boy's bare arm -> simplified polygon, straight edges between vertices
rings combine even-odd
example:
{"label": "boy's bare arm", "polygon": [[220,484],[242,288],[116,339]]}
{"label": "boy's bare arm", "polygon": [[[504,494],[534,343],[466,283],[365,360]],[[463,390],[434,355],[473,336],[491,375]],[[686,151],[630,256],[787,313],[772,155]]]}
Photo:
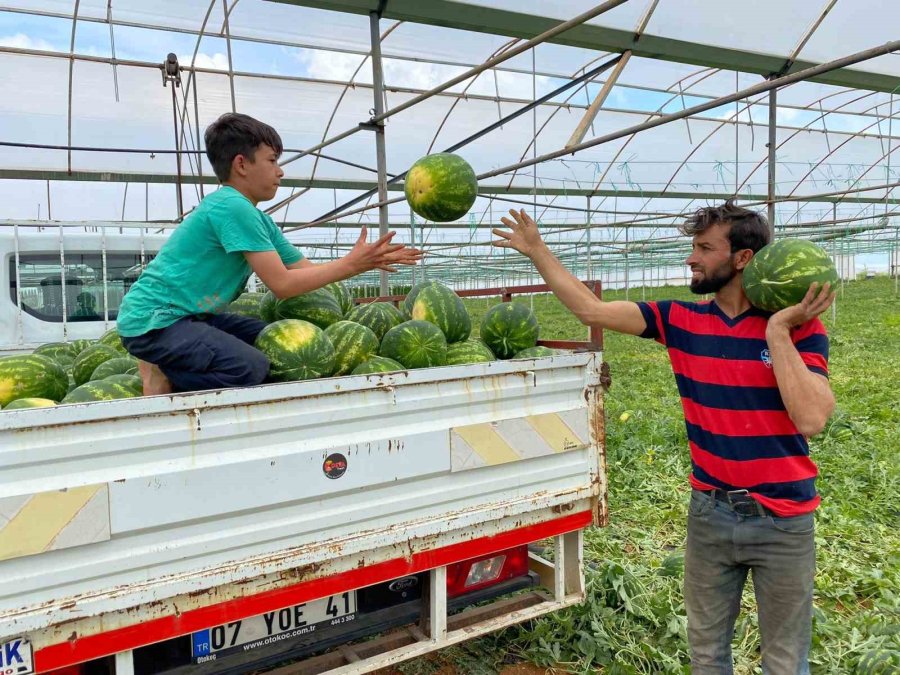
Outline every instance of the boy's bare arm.
{"label": "boy's bare arm", "polygon": [[523,211],[510,210],[511,219],[504,217],[502,221],[511,231],[495,228],[492,233],[502,238],[493,242],[495,246],[514,249],[529,257],[552,291],[569,310],[584,324],[634,335],[641,335],[646,329],[646,322],[637,304],[632,302],[622,301],[605,302],[600,300],[582,283],[567,270],[548,248],[541,238],[536,223]]}
{"label": "boy's bare arm", "polygon": [[279,298],[291,297],[317,289],[335,281],[343,280],[371,270],[378,269],[390,272],[398,271],[396,265],[414,265],[422,258],[422,252],[401,244],[391,244],[395,232],[390,232],[371,244],[366,242],[367,229],[363,227],[356,243],[349,253],[342,258],[327,263],[315,264],[302,262],[286,267],[276,251],[255,252],[245,252],[244,256],[253,270],[264,284]]}

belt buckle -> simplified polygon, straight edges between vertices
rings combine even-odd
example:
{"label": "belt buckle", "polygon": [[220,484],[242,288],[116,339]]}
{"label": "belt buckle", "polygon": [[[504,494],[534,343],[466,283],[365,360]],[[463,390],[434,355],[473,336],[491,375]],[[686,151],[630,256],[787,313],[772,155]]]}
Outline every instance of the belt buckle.
{"label": "belt buckle", "polygon": [[733,506],[736,504],[733,500],[733,497],[745,497],[749,498],[750,496],[749,490],[745,489],[734,490],[726,491],[726,496],[729,504]]}
{"label": "belt buckle", "polygon": [[[759,503],[750,496],[749,490],[745,489],[726,491],[726,496],[729,504],[734,512],[740,515],[747,516],[753,516],[760,515]],[[734,500],[735,496],[743,499]]]}

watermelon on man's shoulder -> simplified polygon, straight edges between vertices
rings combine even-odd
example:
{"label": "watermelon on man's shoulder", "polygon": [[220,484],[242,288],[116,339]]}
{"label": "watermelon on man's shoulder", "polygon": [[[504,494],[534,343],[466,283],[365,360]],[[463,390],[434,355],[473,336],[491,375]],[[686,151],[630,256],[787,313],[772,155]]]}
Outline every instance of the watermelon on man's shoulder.
{"label": "watermelon on man's shoulder", "polygon": [[760,309],[773,312],[795,305],[802,301],[813,282],[817,282],[820,288],[827,282],[833,287],[839,280],[835,265],[826,251],[811,241],[789,238],[769,243],[755,254],[743,271],[742,280],[744,291],[751,304]]}

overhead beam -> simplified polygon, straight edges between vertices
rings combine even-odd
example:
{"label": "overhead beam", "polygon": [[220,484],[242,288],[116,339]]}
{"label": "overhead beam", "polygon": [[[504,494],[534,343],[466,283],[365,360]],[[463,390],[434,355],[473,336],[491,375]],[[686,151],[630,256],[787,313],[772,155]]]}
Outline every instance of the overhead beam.
{"label": "overhead beam", "polygon": [[[725,200],[736,196],[731,192],[703,191],[616,190],[612,189],[534,187],[529,185],[516,186],[496,185],[479,183],[478,195],[500,197],[506,195],[573,196],[600,196],[643,199],[654,198],[697,200]],[[97,171],[34,170],[19,169],[0,169],[0,180],[23,180],[130,183],[172,184],[180,180],[176,174],[161,174]],[[880,198],[859,196],[863,192],[885,186],[877,186],[849,194],[775,196],[774,202],[812,202],[866,204],[900,204],[900,198]],[[281,187],[296,188],[331,189],[356,191],[371,190],[377,186],[373,181],[320,178],[284,178],[280,181]],[[180,179],[183,185],[219,185],[216,176],[182,175]],[[744,202],[769,202],[769,195],[760,193],[742,193],[737,196]],[[388,192],[403,192],[403,184],[388,184]]]}
{"label": "overhead beam", "polygon": [[[645,33],[637,39],[633,31],[610,28],[593,24],[582,24],[553,37],[549,42],[592,50],[620,53],[630,50],[635,56],[757,74],[764,77],[781,72],[789,55],[772,55],[657,36]],[[465,3],[458,0],[390,0],[383,14],[383,18],[433,25],[470,31],[530,39],[562,23],[557,19]],[[897,86],[897,78],[889,75],[848,68],[844,68],[815,76],[810,80],[835,86],[885,92],[892,92]],[[266,0],[272,2],[366,15],[378,7],[378,0]],[[793,63],[783,74],[788,74],[818,65],[814,62],[801,60]]]}

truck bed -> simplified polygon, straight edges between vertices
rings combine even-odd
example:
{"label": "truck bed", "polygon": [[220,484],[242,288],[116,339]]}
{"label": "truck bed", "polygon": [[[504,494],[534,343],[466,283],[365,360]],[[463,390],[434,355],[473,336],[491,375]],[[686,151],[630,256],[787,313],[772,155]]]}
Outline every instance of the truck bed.
{"label": "truck bed", "polygon": [[473,537],[503,543],[504,534],[530,528],[535,536],[605,521],[601,353],[589,352],[534,359],[438,368],[0,413],[0,637],[29,634],[36,651],[114,631],[189,631],[227,616],[226,608],[249,614],[288,589],[342,575],[362,586],[429,563],[444,564]]}

